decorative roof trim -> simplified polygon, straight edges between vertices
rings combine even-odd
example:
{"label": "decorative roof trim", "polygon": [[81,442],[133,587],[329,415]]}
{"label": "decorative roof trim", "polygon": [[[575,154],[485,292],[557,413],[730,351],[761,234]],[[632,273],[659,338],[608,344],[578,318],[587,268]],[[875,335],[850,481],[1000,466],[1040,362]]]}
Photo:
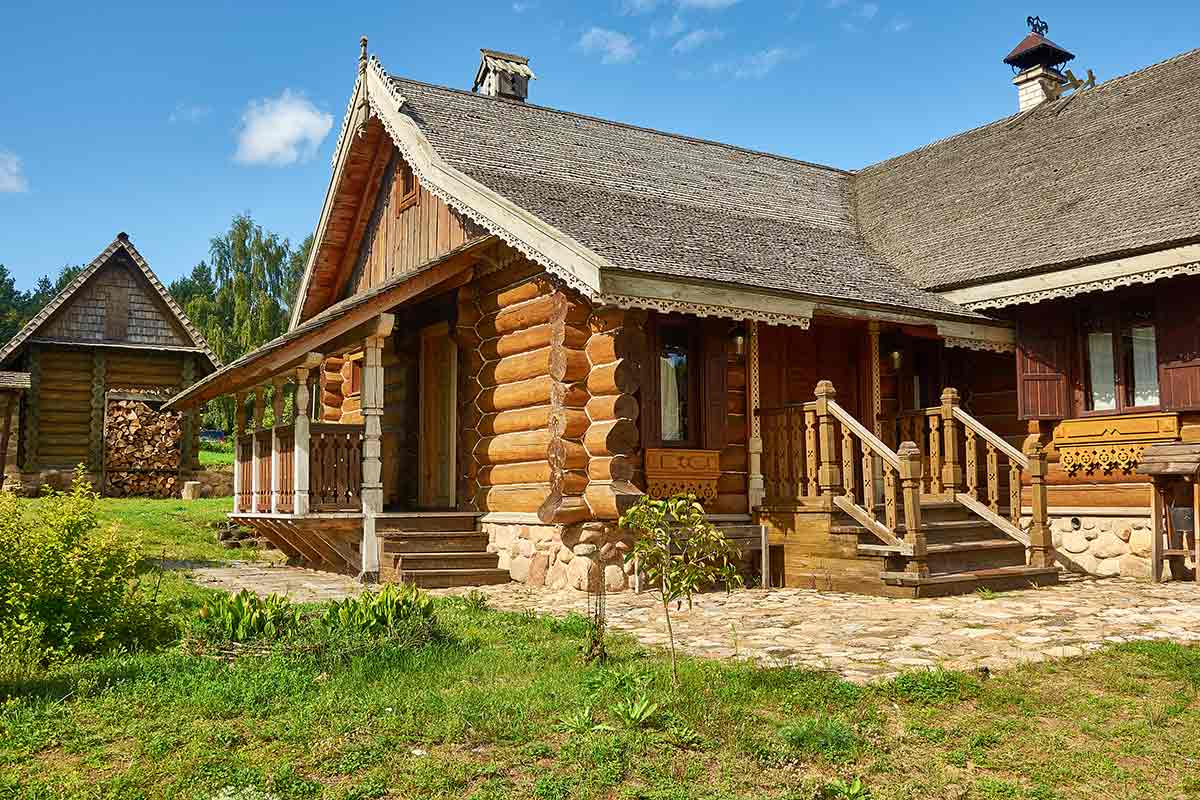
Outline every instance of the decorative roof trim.
{"label": "decorative roof trim", "polygon": [[[107,248],[103,251],[29,321],[0,351],[0,364],[7,362],[34,333],[44,324],[121,249],[123,248],[191,339],[194,346],[209,359],[214,369],[220,368],[222,362],[211,350],[203,336],[172,297],[125,234],[119,234]],[[104,344],[100,343],[81,343],[79,344]]]}
{"label": "decorative roof trim", "polygon": [[1188,245],[1155,252],[1097,263],[1045,274],[1005,280],[944,292],[942,297],[975,311],[1036,303],[1094,292],[1111,291],[1128,286],[1152,283],[1174,277],[1200,274],[1200,245]]}
{"label": "decorative roof trim", "polygon": [[407,115],[400,113],[404,100],[377,58],[371,57],[366,81],[369,102],[393,141],[424,187],[449,206],[475,222],[561,279],[569,286],[590,299],[599,293],[601,269],[612,267],[609,262],[570,236],[446,163],[436,151],[420,129]]}
{"label": "decorative roof trim", "polygon": [[771,325],[791,325],[806,330],[811,326],[811,316],[791,315],[718,305],[627,295],[605,294],[597,297],[595,301],[598,306],[614,306],[624,309],[632,308],[656,311],[662,313],[677,313],[700,317],[714,317],[739,321],[750,320]]}
{"label": "decorative roof trim", "polygon": [[1016,345],[1012,342],[1001,342],[951,336],[945,336],[943,342],[945,347],[949,347],[999,353],[1015,353]]}
{"label": "decorative roof trim", "polygon": [[811,301],[733,287],[695,284],[649,275],[608,272],[603,277],[603,292],[594,301],[601,305],[612,305],[622,308],[638,308],[666,313],[680,313],[703,317],[712,317],[755,321],[773,325],[790,325],[808,329],[816,305]]}

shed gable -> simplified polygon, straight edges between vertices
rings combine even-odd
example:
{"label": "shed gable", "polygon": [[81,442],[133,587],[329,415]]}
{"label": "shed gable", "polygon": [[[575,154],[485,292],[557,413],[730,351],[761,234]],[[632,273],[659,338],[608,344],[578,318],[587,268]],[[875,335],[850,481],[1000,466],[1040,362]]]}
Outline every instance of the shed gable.
{"label": "shed gable", "polygon": [[77,342],[97,342],[184,347],[192,346],[190,339],[141,272],[122,252],[118,252],[67,300],[61,308],[34,334],[33,338]]}

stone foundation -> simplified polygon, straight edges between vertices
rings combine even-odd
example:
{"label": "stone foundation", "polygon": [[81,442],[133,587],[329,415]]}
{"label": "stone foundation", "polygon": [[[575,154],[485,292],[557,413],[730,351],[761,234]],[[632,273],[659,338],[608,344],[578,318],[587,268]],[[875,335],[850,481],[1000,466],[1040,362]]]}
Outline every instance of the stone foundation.
{"label": "stone foundation", "polygon": [[[1126,577],[1147,579],[1151,576],[1152,527],[1150,515],[1113,515],[1095,514],[1058,515],[1051,513],[1050,518],[1051,530],[1059,564],[1070,571],[1100,577]],[[1164,578],[1170,579],[1170,565],[1164,563]]]}
{"label": "stone foundation", "polygon": [[[17,476],[11,472],[6,478],[3,488],[22,496],[33,497],[41,495],[43,485],[62,491],[68,490],[75,475],[74,469],[63,468],[19,473],[19,483],[14,480]],[[231,469],[202,469],[191,473],[184,473],[179,484],[180,488],[187,479],[201,482],[200,497],[233,497],[233,474]],[[101,482],[99,473],[89,472],[84,475],[94,488],[99,488]]]}
{"label": "stone foundation", "polygon": [[480,527],[489,537],[488,551],[499,554],[499,568],[509,570],[512,580],[534,586],[546,586],[553,589],[571,588],[580,591],[596,590],[603,580],[607,592],[618,592],[632,587],[633,564],[624,564],[624,555],[629,549],[631,537],[622,533],[613,525],[597,522],[568,525],[529,523],[483,522]]}

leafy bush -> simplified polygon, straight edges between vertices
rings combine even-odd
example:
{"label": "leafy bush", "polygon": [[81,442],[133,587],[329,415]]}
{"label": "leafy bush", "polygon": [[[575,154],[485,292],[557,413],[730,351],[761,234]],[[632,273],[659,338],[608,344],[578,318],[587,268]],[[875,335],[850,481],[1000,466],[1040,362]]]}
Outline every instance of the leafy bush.
{"label": "leafy bush", "polygon": [[137,581],[138,543],[119,540],[114,530],[101,530],[97,518],[97,498],[79,469],[68,492],[48,491],[40,502],[22,505],[12,494],[0,493],[0,662],[6,675],[12,676],[20,664],[35,668],[58,657],[96,653],[118,648],[132,648],[156,643],[174,633],[153,611],[153,604]]}
{"label": "leafy bush", "polygon": [[395,633],[403,630],[432,635],[436,624],[432,597],[413,586],[405,584],[386,584],[379,590],[332,602],[327,607],[322,620],[324,626],[330,629],[376,637]]}
{"label": "leafy bush", "polygon": [[641,695],[637,697],[627,697],[617,702],[612,709],[613,715],[622,726],[628,729],[637,729],[651,727],[656,723],[659,710],[658,704],[651,701],[647,695]]}
{"label": "leafy bush", "polygon": [[264,599],[244,588],[235,595],[220,594],[203,605],[198,612],[204,631],[211,638],[239,642],[245,642],[262,638],[272,639],[294,630],[299,624],[300,618],[299,609],[291,604],[286,598],[273,594]]}
{"label": "leafy bush", "polygon": [[223,440],[205,439],[201,439],[199,450],[210,452],[228,454],[233,454],[235,451],[235,442],[233,437],[228,437]]}

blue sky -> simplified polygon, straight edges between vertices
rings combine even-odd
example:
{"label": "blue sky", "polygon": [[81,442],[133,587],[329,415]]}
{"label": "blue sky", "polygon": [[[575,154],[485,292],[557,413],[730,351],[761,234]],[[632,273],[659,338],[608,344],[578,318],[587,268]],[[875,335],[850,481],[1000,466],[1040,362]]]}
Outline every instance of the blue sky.
{"label": "blue sky", "polygon": [[1076,68],[1092,68],[1102,81],[1196,47],[1200,5],[1190,2],[1119,3],[1112,0],[1043,0],[922,3],[911,0],[543,0],[237,3],[30,3],[5,0],[0,33],[0,257],[24,288],[67,263],[86,263],[124,229],[166,282],[207,258],[208,243],[238,211],[249,211],[264,226],[298,242],[313,229],[329,178],[329,160],[355,74],[359,35],[390,71],[434,83],[469,89],[481,46],[527,54],[540,79],[530,87],[533,102],[849,168],[862,166],[1014,112],[1017,98],[1002,56],[1026,33],[1025,16],[1037,12],[1051,24],[1049,37],[1077,53]]}

